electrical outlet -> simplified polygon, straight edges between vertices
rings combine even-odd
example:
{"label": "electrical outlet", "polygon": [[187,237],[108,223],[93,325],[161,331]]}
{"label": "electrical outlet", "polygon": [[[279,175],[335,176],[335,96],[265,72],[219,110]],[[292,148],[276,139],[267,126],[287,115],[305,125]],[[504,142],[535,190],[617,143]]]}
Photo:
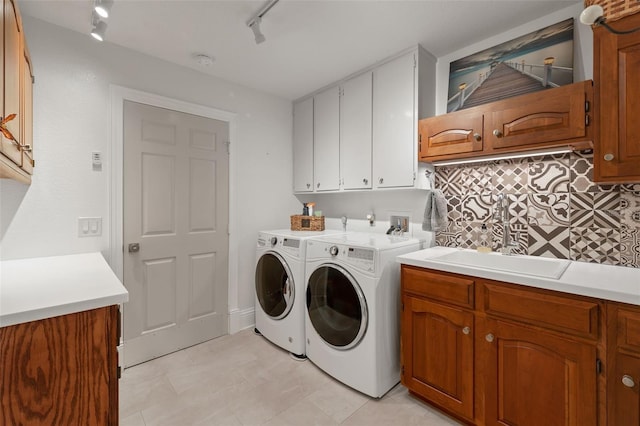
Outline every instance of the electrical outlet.
{"label": "electrical outlet", "polygon": [[390,218],[390,226],[402,227],[401,228],[403,232],[408,232],[409,230],[409,216],[391,215]]}

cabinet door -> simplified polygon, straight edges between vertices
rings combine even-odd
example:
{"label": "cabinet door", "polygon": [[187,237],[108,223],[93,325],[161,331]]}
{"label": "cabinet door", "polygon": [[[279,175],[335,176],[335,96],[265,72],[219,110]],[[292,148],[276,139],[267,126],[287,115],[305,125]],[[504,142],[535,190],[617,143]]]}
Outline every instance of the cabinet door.
{"label": "cabinet door", "polygon": [[409,53],[385,64],[373,71],[373,166],[374,186],[378,188],[397,187],[413,187],[416,158],[417,123],[414,99],[415,99],[415,66],[414,53]]}
{"label": "cabinet door", "polygon": [[22,167],[25,172],[32,174],[34,165],[33,158],[33,97],[32,93],[33,77],[31,61],[25,44],[21,57],[21,106],[22,118],[21,122],[22,128],[22,137],[21,142],[23,146],[22,155]]}
{"label": "cabinet door", "polygon": [[484,115],[476,108],[464,110],[420,120],[419,125],[420,138],[419,143],[419,160],[424,161],[432,161],[440,159],[438,157],[477,152],[481,152],[483,148],[483,125]]}
{"label": "cabinet door", "polygon": [[313,102],[313,98],[310,98],[293,105],[293,170],[294,192],[313,192]]}
{"label": "cabinet door", "polygon": [[327,191],[339,189],[339,157],[340,153],[339,134],[339,87],[334,87],[320,93],[314,97],[314,121],[313,125],[314,131],[314,182],[316,191]]}
{"label": "cabinet door", "polygon": [[[594,31],[594,69],[596,117],[598,129],[594,147],[594,181],[599,182],[640,182],[640,110],[640,80],[637,73],[640,68],[640,32],[624,35],[615,35],[598,26]],[[640,26],[640,12],[616,21],[616,29],[625,30]]]}
{"label": "cabinet door", "polygon": [[404,309],[402,316],[402,383],[412,391],[430,401],[452,412],[469,420],[473,419],[473,391],[474,387],[473,368],[474,359],[473,342],[473,330],[474,320],[472,312],[435,303],[426,300],[404,295],[403,300]]}
{"label": "cabinet door", "polygon": [[[13,0],[4,0],[4,106],[3,104],[4,113],[3,117],[13,114],[17,114],[16,118],[6,124],[7,128],[18,141],[21,141],[21,134],[20,123],[21,119],[20,102],[20,76],[21,50],[21,31],[19,14],[14,4]],[[1,150],[3,154],[17,165],[21,167],[22,157],[22,153],[18,146],[12,141],[0,134],[1,146]]]}
{"label": "cabinet door", "polygon": [[533,148],[550,146],[556,143],[578,138],[584,138],[586,134],[586,123],[585,112],[587,97],[586,90],[592,90],[591,83],[587,81],[525,95],[525,98],[517,97],[495,103],[495,110],[487,113],[485,132],[484,136],[492,152],[507,148],[522,147]]}
{"label": "cabinet door", "polygon": [[522,326],[490,319],[478,320],[477,349],[480,356],[477,378],[479,389],[484,390],[485,425],[537,426],[544,425],[578,425],[583,426],[596,425],[596,346],[564,338]]}
{"label": "cabinet door", "polygon": [[0,371],[0,425],[118,425],[118,324],[119,318],[117,306],[111,306],[0,328],[0,357],[2,364]]}
{"label": "cabinet door", "polygon": [[368,189],[372,187],[372,73],[368,72],[345,82],[342,87],[342,95],[340,99],[340,173],[343,189]]}
{"label": "cabinet door", "polygon": [[616,366],[612,383],[611,393],[608,398],[613,407],[609,412],[610,416],[609,420],[609,424],[617,426],[635,426],[640,425],[640,354],[634,356],[617,353],[615,361]]}

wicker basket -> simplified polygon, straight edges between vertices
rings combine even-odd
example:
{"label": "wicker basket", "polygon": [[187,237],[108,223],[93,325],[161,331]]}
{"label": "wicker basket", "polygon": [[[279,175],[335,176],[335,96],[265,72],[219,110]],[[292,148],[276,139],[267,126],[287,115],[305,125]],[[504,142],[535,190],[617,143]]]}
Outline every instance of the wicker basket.
{"label": "wicker basket", "polygon": [[324,216],[317,217],[315,216],[291,215],[291,230],[298,231],[304,230],[309,231],[323,231],[325,228],[325,220]]}
{"label": "wicker basket", "polygon": [[604,10],[604,15],[608,21],[613,21],[635,13],[640,12],[640,2],[637,0],[584,0],[585,7],[595,4],[602,6]]}

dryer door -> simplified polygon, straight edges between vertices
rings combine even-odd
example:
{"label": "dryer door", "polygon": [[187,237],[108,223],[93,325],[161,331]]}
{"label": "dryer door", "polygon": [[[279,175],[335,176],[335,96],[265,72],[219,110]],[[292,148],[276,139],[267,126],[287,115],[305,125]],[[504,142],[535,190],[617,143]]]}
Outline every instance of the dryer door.
{"label": "dryer door", "polygon": [[362,339],[366,331],[368,319],[368,312],[365,298],[360,287],[350,274],[343,268],[337,265],[329,264],[324,264],[314,270],[309,279],[306,294],[307,314],[316,332],[327,344],[336,349],[347,350],[357,345]]}
{"label": "dryer door", "polygon": [[267,252],[260,257],[257,263],[255,278],[256,295],[262,309],[265,313],[273,319],[278,320],[287,316],[293,306],[295,295],[295,286],[294,279],[289,267],[284,259],[277,252]]}

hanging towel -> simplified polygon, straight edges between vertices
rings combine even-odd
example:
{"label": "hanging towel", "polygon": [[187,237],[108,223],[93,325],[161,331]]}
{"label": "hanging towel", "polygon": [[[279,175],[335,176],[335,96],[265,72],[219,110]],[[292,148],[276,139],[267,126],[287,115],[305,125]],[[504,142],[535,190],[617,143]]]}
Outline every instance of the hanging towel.
{"label": "hanging towel", "polygon": [[448,224],[447,207],[447,202],[442,191],[439,189],[433,189],[427,192],[427,198],[422,227],[423,231],[429,231],[436,232],[445,230]]}

